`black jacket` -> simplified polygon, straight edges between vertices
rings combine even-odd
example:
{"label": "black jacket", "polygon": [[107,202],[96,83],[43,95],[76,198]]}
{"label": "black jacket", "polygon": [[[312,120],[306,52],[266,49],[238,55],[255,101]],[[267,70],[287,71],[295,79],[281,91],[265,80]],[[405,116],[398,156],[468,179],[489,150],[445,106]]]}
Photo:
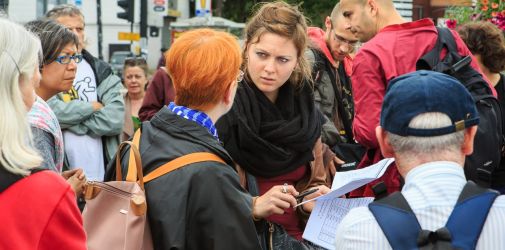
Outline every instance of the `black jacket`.
{"label": "black jacket", "polygon": [[[160,110],[150,121],[143,123],[140,145],[140,151],[145,175],[167,162],[180,156],[195,152],[211,152],[219,156],[230,165],[214,162],[205,162],[191,164],[153,180],[145,185],[146,190],[148,210],[148,216],[153,238],[155,249],[260,249],[252,216],[251,203],[251,196],[239,185],[239,177],[232,167],[232,160],[220,143],[202,126],[175,115],[165,107]],[[113,176],[113,167],[110,167],[105,179],[111,180]],[[128,162],[126,151],[122,156],[124,162]]]}

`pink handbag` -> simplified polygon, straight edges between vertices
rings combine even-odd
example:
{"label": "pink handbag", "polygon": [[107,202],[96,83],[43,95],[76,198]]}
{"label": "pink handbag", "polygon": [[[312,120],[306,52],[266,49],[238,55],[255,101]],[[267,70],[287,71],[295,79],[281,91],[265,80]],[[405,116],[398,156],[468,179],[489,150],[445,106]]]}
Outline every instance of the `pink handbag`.
{"label": "pink handbag", "polygon": [[[159,167],[147,175],[143,176],[140,154],[138,149],[141,133],[139,128],[135,133],[132,142],[126,141],[121,143],[116,153],[116,181],[104,182],[89,181],[85,187],[84,196],[86,203],[82,216],[84,227],[87,234],[87,245],[89,250],[149,250],[154,249],[147,217],[147,208],[144,184],[163,175],[192,163],[207,161],[213,161],[225,163],[221,158],[214,154],[206,152],[193,153],[181,156]],[[121,162],[121,152],[125,145],[130,145],[129,160],[126,181],[122,181]]]}
{"label": "pink handbag", "polygon": [[[147,218],[147,208],[142,170],[142,165],[138,149],[132,142],[126,141],[121,143],[116,154],[116,181],[104,182],[100,182],[92,181],[87,183],[84,196],[86,200],[86,205],[82,214],[84,227],[87,234],[87,245],[89,250],[131,250],[137,250],[141,249],[148,250],[153,249],[150,231]],[[121,158],[120,154],[125,145],[130,145],[132,154],[128,166],[128,173],[126,181],[122,181],[122,177],[120,160]],[[132,169],[136,167],[136,171]]]}

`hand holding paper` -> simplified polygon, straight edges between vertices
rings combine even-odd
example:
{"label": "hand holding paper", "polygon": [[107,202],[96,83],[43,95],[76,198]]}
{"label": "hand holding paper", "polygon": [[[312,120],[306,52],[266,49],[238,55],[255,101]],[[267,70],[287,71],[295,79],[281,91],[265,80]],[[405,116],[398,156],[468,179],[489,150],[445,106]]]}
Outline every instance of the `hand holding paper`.
{"label": "hand holding paper", "polygon": [[327,194],[310,199],[296,205],[298,206],[316,199],[328,199],[337,198],[372,181],[377,179],[381,177],[386,171],[390,164],[394,162],[394,158],[386,158],[373,165],[369,166],[365,168],[355,170],[343,172],[337,172],[334,177],[331,190],[332,191]]}

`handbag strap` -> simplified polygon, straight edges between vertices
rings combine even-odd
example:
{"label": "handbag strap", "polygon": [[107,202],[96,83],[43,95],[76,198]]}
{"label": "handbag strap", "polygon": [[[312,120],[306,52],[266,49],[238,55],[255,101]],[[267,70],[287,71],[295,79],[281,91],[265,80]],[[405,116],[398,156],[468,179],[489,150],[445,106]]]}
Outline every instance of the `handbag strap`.
{"label": "handbag strap", "polygon": [[[139,149],[141,133],[141,129],[137,129],[135,133],[134,134],[132,141],[133,145],[138,149]],[[132,168],[128,167],[126,179],[128,181],[136,181],[137,179],[136,170],[135,172]],[[137,161],[135,155],[132,151],[130,151],[129,158],[128,166],[135,166]],[[139,156],[138,161],[141,163],[141,160]],[[142,164],[140,164],[141,165],[142,167]]]}
{"label": "handbag strap", "polygon": [[138,180],[140,188],[144,191],[144,184],[142,168],[142,164],[139,151],[137,146],[133,142],[125,141],[120,144],[116,153],[116,181],[122,181],[121,162],[121,153],[123,149],[126,145],[130,145],[130,157],[133,153],[134,160],[128,164],[127,169],[128,174],[126,181],[132,182],[136,182]]}
{"label": "handbag strap", "polygon": [[[130,150],[127,174],[126,179],[128,181],[135,181],[138,179],[142,188],[144,184],[163,175],[185,166],[194,163],[209,161],[220,162],[225,164],[227,163],[215,154],[207,152],[201,152],[193,153],[181,156],[157,168],[153,171],[145,176],[143,176],[142,169],[142,165],[139,151],[139,147],[141,135],[141,129],[137,129],[133,137],[132,142],[127,142],[132,150]],[[121,178],[120,166],[117,165],[117,176]],[[118,164],[119,154],[116,158],[116,164]],[[137,171],[132,167],[133,166],[137,166]],[[140,172],[138,169],[140,165]],[[117,151],[120,152],[121,148]]]}
{"label": "handbag strap", "polygon": [[193,153],[181,156],[157,168],[153,171],[144,177],[144,182],[148,182],[161,176],[180,168],[193,163],[208,161],[220,162],[226,164],[220,157],[212,153],[206,152],[196,152],[198,153]]}

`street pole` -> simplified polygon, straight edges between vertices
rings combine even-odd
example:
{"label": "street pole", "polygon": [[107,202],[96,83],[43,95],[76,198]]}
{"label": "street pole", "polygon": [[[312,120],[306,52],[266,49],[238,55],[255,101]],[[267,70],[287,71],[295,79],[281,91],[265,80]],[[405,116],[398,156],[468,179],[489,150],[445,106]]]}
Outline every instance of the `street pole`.
{"label": "street pole", "polygon": [[101,13],[101,0],[97,0],[97,17],[98,35],[98,58],[101,60],[103,60],[102,46],[103,34],[102,28]]}
{"label": "street pole", "polygon": [[147,0],[140,0],[140,36],[141,38],[140,43],[141,49],[140,53],[141,55],[145,53],[147,58]]}

